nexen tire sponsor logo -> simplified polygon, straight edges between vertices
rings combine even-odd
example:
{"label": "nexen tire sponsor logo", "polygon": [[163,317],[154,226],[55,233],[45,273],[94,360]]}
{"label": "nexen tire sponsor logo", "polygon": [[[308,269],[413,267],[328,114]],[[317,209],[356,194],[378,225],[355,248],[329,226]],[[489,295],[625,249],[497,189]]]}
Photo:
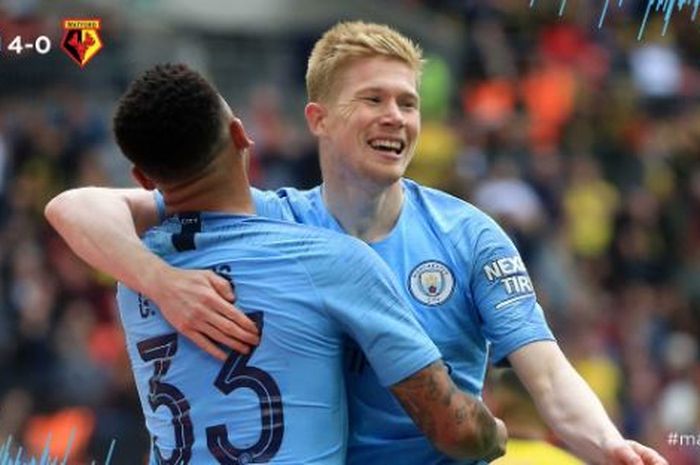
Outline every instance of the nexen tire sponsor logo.
{"label": "nexen tire sponsor logo", "polygon": [[[487,279],[491,282],[497,282],[503,285],[505,291],[508,296],[519,294],[532,294],[534,290],[532,283],[527,273],[525,266],[520,257],[516,256],[501,258],[485,265],[483,269]],[[501,308],[499,303],[496,308]],[[506,302],[510,303],[510,299]]]}

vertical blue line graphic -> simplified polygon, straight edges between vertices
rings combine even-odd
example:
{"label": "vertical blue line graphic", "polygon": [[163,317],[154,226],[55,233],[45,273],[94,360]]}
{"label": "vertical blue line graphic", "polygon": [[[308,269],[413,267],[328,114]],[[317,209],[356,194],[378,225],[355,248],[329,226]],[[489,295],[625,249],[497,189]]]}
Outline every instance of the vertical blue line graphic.
{"label": "vertical blue line graphic", "polygon": [[598,29],[602,28],[603,23],[605,18],[607,14],[609,4],[609,0],[605,0],[604,6],[602,10],[598,25]]}
{"label": "vertical blue line graphic", "polygon": [[63,460],[60,465],[66,465],[69,453],[72,448],[74,439],[75,437],[75,429],[72,429],[69,438]]}
{"label": "vertical blue line graphic", "polygon": [[52,437],[52,433],[49,433],[46,440],[39,464],[39,465],[43,465],[46,463],[49,456],[49,450],[51,442]]}
{"label": "vertical blue line graphic", "polygon": [[113,439],[110,446],[107,456],[105,460],[104,465],[110,465],[111,460],[113,452],[115,448],[116,444],[116,439]]}
{"label": "vertical blue line graphic", "polygon": [[[11,435],[0,446],[0,465],[68,465],[69,457],[74,443],[76,432],[74,428],[70,434],[65,453],[61,461],[57,458],[53,458],[49,456],[49,451],[52,439],[51,433],[48,434],[40,458],[28,458],[23,461],[22,457],[24,450],[22,446],[18,444],[16,456],[12,458],[12,451],[14,439]],[[113,439],[104,461],[101,465],[110,465],[116,446],[116,439]],[[100,465],[95,460],[91,460],[91,465]]]}
{"label": "vertical blue line graphic", "polygon": [[[647,4],[644,16],[641,23],[637,38],[639,41],[643,36],[652,8],[656,12],[663,11],[663,22],[662,35],[666,34],[673,15],[676,12],[680,13],[687,6],[693,6],[691,17],[692,22],[696,20],[698,10],[700,7],[700,0],[647,0]],[[601,9],[601,13],[598,24],[598,28],[601,28],[608,13],[610,0],[605,0]],[[566,0],[561,0],[558,15],[563,16],[567,4]],[[618,0],[617,8],[622,8],[623,0]],[[531,9],[535,4],[535,0],[529,0]]]}

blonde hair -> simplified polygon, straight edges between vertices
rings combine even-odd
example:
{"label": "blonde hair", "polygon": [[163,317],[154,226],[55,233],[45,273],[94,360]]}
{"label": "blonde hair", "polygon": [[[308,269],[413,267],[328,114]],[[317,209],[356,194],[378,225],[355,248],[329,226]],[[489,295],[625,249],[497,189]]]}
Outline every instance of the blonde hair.
{"label": "blonde hair", "polygon": [[423,64],[422,51],[418,45],[403,35],[388,26],[374,23],[367,23],[359,21],[340,22],[324,33],[314,46],[309,58],[306,75],[307,94],[309,101],[323,101],[328,99],[332,87],[336,82],[340,73],[349,62],[357,58],[369,58],[378,56],[397,59],[407,64],[415,71],[417,80],[419,80]]}

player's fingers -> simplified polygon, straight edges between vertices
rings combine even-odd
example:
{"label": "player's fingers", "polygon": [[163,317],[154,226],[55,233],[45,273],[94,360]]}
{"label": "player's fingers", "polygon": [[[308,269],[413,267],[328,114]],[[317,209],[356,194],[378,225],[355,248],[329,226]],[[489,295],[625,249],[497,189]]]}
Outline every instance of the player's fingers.
{"label": "player's fingers", "polygon": [[[234,309],[234,314],[229,313],[225,315],[211,314],[207,316],[206,322],[228,337],[241,343],[247,345],[257,345],[260,341],[257,326],[248,319],[248,317],[237,309]],[[239,322],[245,323],[250,322],[253,326],[253,331],[249,330],[250,325],[241,325]],[[207,332],[205,327],[203,330]]]}
{"label": "player's fingers", "polygon": [[234,302],[234,295],[231,283],[226,279],[220,276],[213,272],[209,272],[208,277],[209,281],[220,296],[230,302]]}
{"label": "player's fingers", "polygon": [[255,323],[244,313],[234,305],[231,305],[228,311],[221,316],[230,321],[229,325],[225,326],[225,331],[231,335],[242,339],[251,344],[259,344],[259,329]]}
{"label": "player's fingers", "polygon": [[641,458],[644,464],[645,465],[668,465],[668,461],[663,457],[656,451],[650,448],[638,443],[634,441],[628,441],[630,445]]}
{"label": "player's fingers", "polygon": [[229,302],[222,302],[217,299],[212,299],[208,304],[224,317],[232,321],[244,333],[239,335],[234,333],[229,333],[235,337],[239,337],[248,343],[255,344],[259,343],[258,336],[259,331],[255,323],[234,305],[230,303],[234,301],[235,297],[232,287],[226,279],[212,272],[210,273],[210,282],[215,288],[218,294]]}
{"label": "player's fingers", "polygon": [[[208,293],[202,299],[198,301],[199,306],[192,310],[192,314],[193,324],[205,320],[215,319],[220,322],[219,316],[233,323],[240,333],[242,338],[251,343],[257,343],[258,333],[258,329],[254,322],[230,302],[225,300],[219,294]],[[237,333],[231,333],[237,337]]]}
{"label": "player's fingers", "polygon": [[611,450],[610,462],[606,463],[606,465],[644,465],[637,453],[633,449],[628,443],[622,443]]}
{"label": "player's fingers", "polygon": [[209,339],[200,333],[196,332],[193,332],[189,334],[185,334],[189,339],[201,349],[208,353],[217,359],[221,361],[225,361],[227,357],[226,353],[218,347]]}
{"label": "player's fingers", "polygon": [[221,331],[215,326],[210,323],[207,323],[206,334],[208,337],[226,346],[239,353],[244,354],[248,354],[250,351],[250,347],[248,344],[244,343],[239,340],[229,336]]}

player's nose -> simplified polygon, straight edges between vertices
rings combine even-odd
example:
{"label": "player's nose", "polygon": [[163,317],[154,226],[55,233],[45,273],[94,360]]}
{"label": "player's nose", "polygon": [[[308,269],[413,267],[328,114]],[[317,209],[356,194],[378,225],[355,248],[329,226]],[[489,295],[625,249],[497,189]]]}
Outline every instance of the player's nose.
{"label": "player's nose", "polygon": [[394,100],[389,100],[383,109],[382,119],[382,123],[385,124],[397,127],[403,127],[405,124],[405,116],[398,102]]}

